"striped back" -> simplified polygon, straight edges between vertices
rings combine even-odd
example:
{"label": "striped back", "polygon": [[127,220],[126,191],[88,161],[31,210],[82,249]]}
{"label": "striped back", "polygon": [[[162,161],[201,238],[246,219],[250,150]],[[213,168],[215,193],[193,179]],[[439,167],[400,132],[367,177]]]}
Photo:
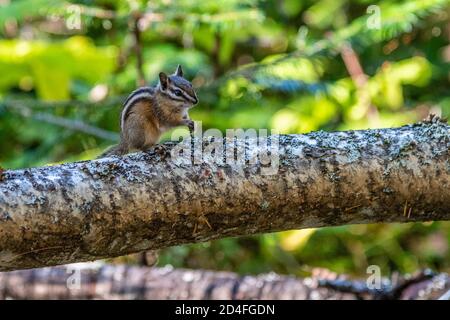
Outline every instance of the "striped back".
{"label": "striped back", "polygon": [[151,87],[142,87],[133,91],[127,98],[124,102],[122,111],[120,125],[121,129],[123,129],[123,126],[126,119],[132,106],[136,104],[138,102],[144,100],[150,100],[154,97],[155,91],[155,89]]}

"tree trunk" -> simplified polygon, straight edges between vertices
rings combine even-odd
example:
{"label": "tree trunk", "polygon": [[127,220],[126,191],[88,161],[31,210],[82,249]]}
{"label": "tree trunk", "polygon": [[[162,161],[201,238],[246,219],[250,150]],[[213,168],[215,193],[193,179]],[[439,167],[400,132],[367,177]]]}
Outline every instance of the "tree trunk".
{"label": "tree trunk", "polygon": [[[450,220],[450,126],[434,118],[428,122],[391,129],[272,136],[268,139],[269,147],[255,139],[224,139],[184,141],[178,144],[168,143],[156,150],[119,157],[22,170],[4,171],[0,178],[0,271],[64,264],[118,256],[141,251],[232,236],[238,236],[293,229],[363,223]],[[237,156],[232,162],[230,156]]]}
{"label": "tree trunk", "polygon": [[[281,276],[273,273],[254,276],[242,276],[229,272],[217,272],[201,270],[174,269],[170,267],[156,268],[116,265],[83,264],[17,271],[0,273],[0,299],[156,299],[167,300],[190,299],[194,300],[207,299],[307,300],[330,299],[336,300],[361,299],[437,299],[450,289],[450,277],[446,274],[438,274],[426,277],[417,277],[412,281],[400,280],[398,285],[392,288],[386,287],[371,291],[367,288],[366,281],[350,281],[342,276],[338,277],[324,270],[319,270],[316,275],[303,279],[287,276]],[[398,291],[397,296],[390,293]]]}

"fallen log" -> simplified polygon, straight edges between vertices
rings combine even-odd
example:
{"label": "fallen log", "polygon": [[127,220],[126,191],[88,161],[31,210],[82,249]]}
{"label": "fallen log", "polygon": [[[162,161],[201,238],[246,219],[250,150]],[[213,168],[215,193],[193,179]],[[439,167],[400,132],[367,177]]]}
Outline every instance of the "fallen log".
{"label": "fallen log", "polygon": [[367,289],[366,280],[350,280],[347,276],[336,275],[326,270],[318,269],[309,277],[301,279],[290,276],[284,276],[273,273],[254,276],[248,275],[244,276],[229,272],[218,272],[202,270],[175,269],[169,266],[158,268],[118,265],[110,265],[81,263],[72,265],[0,273],[0,299],[146,299],[165,300],[169,299],[210,300],[218,299],[233,300],[245,299],[268,300],[309,300],[330,299],[334,300],[363,299],[440,299],[450,288],[450,277],[446,273],[436,274],[421,273],[406,279],[402,279],[374,290]]}
{"label": "fallen log", "polygon": [[[40,267],[114,257],[142,251],[233,236],[239,236],[293,229],[366,223],[450,220],[450,126],[433,117],[430,121],[398,128],[327,133],[317,132],[304,135],[274,135],[267,139],[269,146],[257,143],[258,139],[207,139],[164,144],[164,148],[123,156],[29,169],[2,171],[0,178],[0,271]],[[228,161],[230,154],[239,156],[241,150],[241,161]]]}

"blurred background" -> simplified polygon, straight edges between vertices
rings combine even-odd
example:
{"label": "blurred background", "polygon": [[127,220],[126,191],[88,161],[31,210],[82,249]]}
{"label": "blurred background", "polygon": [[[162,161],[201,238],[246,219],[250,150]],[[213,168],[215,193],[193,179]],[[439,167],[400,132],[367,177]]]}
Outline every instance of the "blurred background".
{"label": "blurred background", "polygon": [[[346,0],[206,0],[198,1],[178,0],[127,1],[99,0],[70,1],[38,0],[0,0],[0,167],[11,169],[89,159],[93,158],[118,139],[120,105],[128,93],[144,83],[155,85],[159,71],[173,72],[178,63],[182,64],[187,78],[192,79],[201,103],[190,111],[192,119],[203,122],[203,128],[273,128],[282,133],[304,133],[316,130],[328,131],[399,126],[421,120],[431,112],[445,117],[450,115],[450,2],[441,0],[390,1]],[[249,237],[225,239],[206,243],[169,248],[162,252],[158,265],[231,271],[254,274],[271,271],[302,276],[308,274],[313,267],[326,267],[336,272],[364,276],[368,265],[378,264],[384,276],[396,271],[405,273],[426,267],[450,273],[450,223],[433,223],[363,225],[293,231]],[[116,259],[112,262],[139,263],[135,255]]]}

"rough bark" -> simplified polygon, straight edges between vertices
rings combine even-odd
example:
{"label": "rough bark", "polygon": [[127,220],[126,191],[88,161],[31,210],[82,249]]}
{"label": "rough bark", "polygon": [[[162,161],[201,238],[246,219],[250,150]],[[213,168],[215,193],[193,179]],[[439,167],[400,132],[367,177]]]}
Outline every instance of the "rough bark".
{"label": "rough bark", "polygon": [[205,299],[242,299],[307,300],[330,299],[337,300],[360,299],[437,299],[444,296],[450,288],[450,277],[445,273],[424,277],[419,277],[414,281],[406,282],[401,279],[397,296],[392,294],[397,286],[386,286],[377,290],[368,290],[365,280],[349,280],[342,276],[337,277],[331,273],[321,270],[315,275],[302,279],[289,276],[283,276],[272,273],[255,276],[242,276],[229,272],[217,272],[201,270],[174,269],[171,267],[157,268],[117,265],[84,264],[71,265],[0,273],[0,299],[162,299],[190,299],[194,300]]}
{"label": "rough bark", "polygon": [[[163,149],[117,157],[45,167],[2,172],[0,184],[0,271],[37,267],[100,259],[153,249],[226,237],[293,229],[363,223],[450,220],[450,126],[433,118],[431,121],[399,128],[328,133],[316,132],[305,135],[270,136],[271,146],[278,146],[272,153],[278,160],[278,170],[269,174],[261,156],[264,147],[251,139],[224,139],[223,145],[229,149],[230,145],[245,152],[246,163],[239,162],[219,164],[216,155],[223,155],[218,151],[193,164],[188,153],[176,157],[173,152],[182,146],[193,147],[185,141],[179,144],[167,143]],[[195,141],[193,148],[201,146],[206,150],[214,145],[210,140]]]}

